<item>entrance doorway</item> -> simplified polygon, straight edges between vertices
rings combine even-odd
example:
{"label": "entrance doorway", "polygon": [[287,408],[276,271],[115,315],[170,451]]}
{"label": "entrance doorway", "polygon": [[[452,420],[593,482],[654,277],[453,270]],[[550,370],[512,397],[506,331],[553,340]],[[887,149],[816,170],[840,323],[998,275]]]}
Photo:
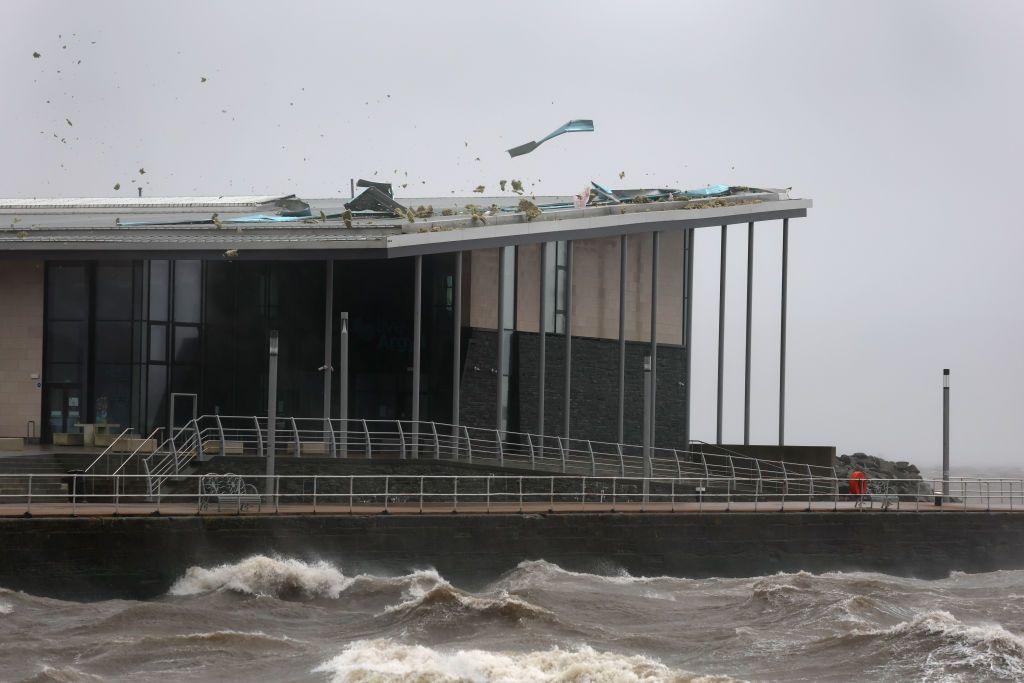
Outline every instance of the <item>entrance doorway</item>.
{"label": "entrance doorway", "polygon": [[197,409],[198,403],[197,394],[193,393],[185,393],[171,392],[170,397],[169,418],[168,422],[172,435],[177,433],[182,427],[186,426],[189,422],[197,417]]}
{"label": "entrance doorway", "polygon": [[49,385],[47,389],[47,415],[46,428],[48,432],[47,437],[52,438],[52,434],[59,433],[77,432],[81,429],[75,425],[82,422],[82,407],[81,388],[76,385]]}

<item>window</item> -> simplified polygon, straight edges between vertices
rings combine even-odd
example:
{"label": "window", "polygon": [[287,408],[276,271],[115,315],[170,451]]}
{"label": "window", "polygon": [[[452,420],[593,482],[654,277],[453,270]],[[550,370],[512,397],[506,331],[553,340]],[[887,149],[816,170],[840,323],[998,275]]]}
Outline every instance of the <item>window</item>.
{"label": "window", "polygon": [[168,321],[168,286],[169,266],[168,261],[150,261],[149,266],[149,320]]}
{"label": "window", "polygon": [[176,322],[197,323],[201,322],[202,265],[200,261],[190,260],[192,261],[174,261],[174,318]]}

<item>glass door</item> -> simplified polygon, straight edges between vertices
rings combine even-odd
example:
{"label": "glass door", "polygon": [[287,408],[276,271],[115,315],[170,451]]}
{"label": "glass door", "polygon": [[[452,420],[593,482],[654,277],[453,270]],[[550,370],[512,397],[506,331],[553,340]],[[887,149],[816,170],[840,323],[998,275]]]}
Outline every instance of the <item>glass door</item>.
{"label": "glass door", "polygon": [[76,425],[81,423],[81,389],[75,386],[50,385],[47,391],[47,426],[50,438],[55,433],[63,433],[78,432],[82,429]]}

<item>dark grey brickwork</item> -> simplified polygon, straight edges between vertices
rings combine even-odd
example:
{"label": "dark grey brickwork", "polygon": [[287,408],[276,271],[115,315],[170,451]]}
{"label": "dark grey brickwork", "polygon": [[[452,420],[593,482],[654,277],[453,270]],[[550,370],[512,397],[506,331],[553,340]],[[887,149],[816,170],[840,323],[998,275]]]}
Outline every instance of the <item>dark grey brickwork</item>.
{"label": "dark grey brickwork", "polygon": [[[574,336],[572,343],[572,360],[570,434],[574,437],[613,442],[617,440],[618,378],[618,341]],[[493,330],[472,329],[462,377],[461,396],[462,422],[468,425],[489,427],[495,424],[496,396],[496,336]],[[514,431],[538,432],[537,407],[539,349],[538,334],[516,332],[512,343],[511,414],[510,428]],[[681,347],[659,344],[656,414],[656,445],[681,446],[683,404]],[[561,435],[563,423],[564,363],[565,340],[563,336],[550,334],[546,336],[545,434]],[[642,410],[642,357],[651,349],[648,343],[628,342],[626,350],[625,442],[640,443]]]}

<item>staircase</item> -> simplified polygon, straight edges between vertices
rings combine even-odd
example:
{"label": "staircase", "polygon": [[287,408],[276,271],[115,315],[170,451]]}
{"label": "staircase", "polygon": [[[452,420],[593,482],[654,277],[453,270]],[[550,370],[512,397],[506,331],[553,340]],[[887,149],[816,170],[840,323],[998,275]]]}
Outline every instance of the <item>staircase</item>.
{"label": "staircase", "polygon": [[0,476],[0,502],[8,502],[8,499],[16,496],[20,499],[28,492],[29,475],[31,474],[32,492],[33,497],[39,496],[41,500],[51,499],[57,500],[68,494],[68,467],[61,457],[53,454],[23,456],[22,455],[8,456],[0,458],[0,474],[17,476]]}

